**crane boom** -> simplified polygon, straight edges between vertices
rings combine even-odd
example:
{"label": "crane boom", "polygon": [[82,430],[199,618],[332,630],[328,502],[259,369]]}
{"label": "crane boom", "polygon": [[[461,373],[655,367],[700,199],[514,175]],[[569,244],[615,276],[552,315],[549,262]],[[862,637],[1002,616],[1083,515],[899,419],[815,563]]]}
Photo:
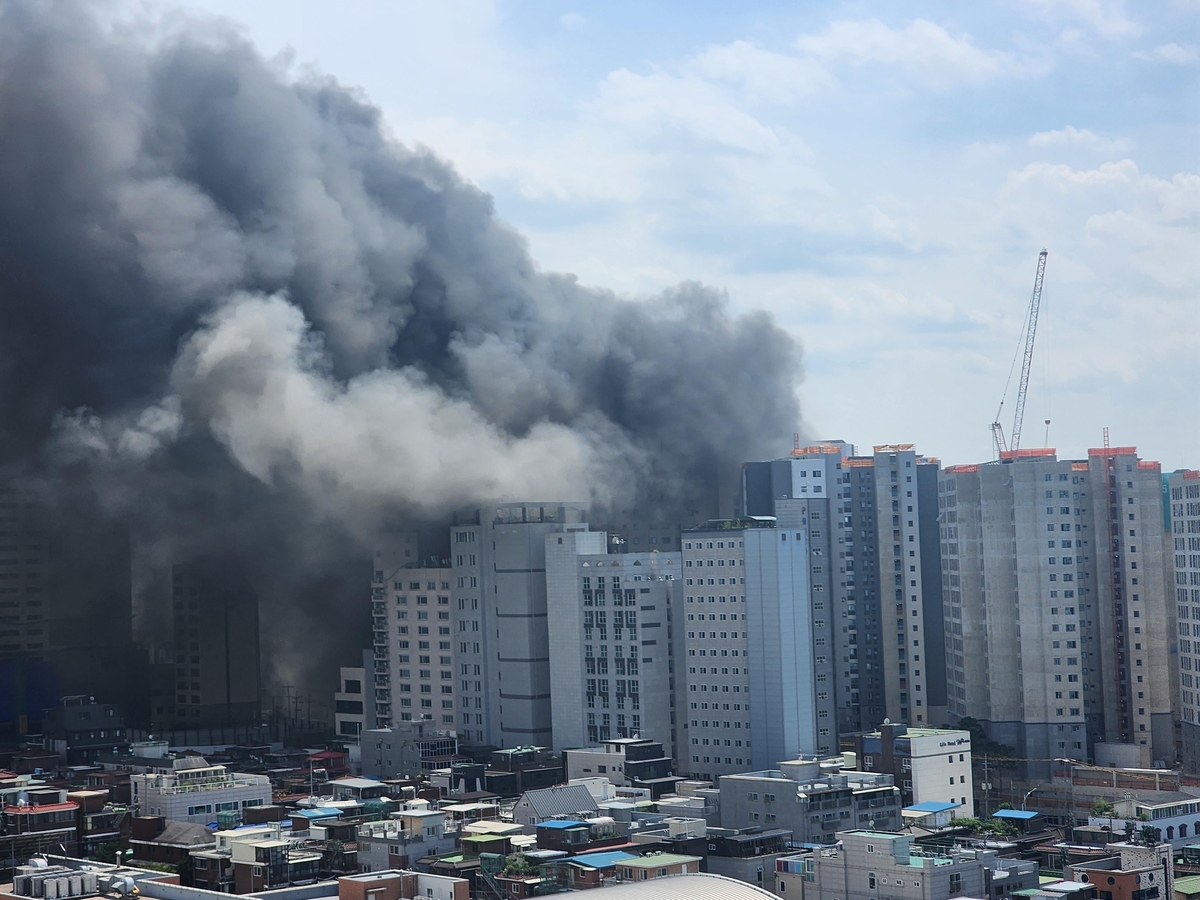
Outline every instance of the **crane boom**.
{"label": "crane boom", "polygon": [[1009,448],[1014,451],[1019,449],[1029,380],[1031,369],[1045,268],[1048,254],[1047,249],[1043,248],[1040,253],[1028,314],[1024,355],[1015,409],[1014,422],[1010,437]]}

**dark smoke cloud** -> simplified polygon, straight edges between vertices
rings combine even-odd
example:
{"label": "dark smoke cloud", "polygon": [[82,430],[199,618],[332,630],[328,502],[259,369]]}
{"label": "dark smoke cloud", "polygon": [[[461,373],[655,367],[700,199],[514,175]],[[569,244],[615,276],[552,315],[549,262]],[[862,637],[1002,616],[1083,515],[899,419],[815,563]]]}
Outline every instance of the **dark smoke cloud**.
{"label": "dark smoke cloud", "polygon": [[[409,149],[387,137],[378,108],[332,79],[282,69],[227,26],[189,21],[104,25],[74,2],[0,4],[0,461],[92,497],[132,528],[139,559],[160,563],[178,554],[234,548],[255,562],[269,650],[284,651],[312,635],[312,624],[365,591],[357,561],[367,535],[388,515],[434,523],[457,503],[504,495],[677,503],[686,494],[733,475],[742,460],[780,451],[798,422],[799,347],[763,313],[731,316],[721,292],[691,282],[646,300],[631,301],[536,268],[520,235],[496,218],[491,198],[430,152]],[[164,589],[150,573],[136,582],[149,594]],[[363,641],[366,631],[343,635],[342,653]]]}

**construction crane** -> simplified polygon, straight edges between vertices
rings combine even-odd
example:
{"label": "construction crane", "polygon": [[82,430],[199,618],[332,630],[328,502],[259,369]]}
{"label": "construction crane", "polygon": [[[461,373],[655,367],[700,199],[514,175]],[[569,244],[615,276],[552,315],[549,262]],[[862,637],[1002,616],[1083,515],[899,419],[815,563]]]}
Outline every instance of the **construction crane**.
{"label": "construction crane", "polygon": [[[1045,268],[1049,250],[1043,248],[1039,255],[1034,285],[1022,335],[1024,339],[1024,353],[1010,441],[1006,440],[1000,418],[1007,395],[1016,361],[1015,355],[997,413],[991,427],[997,453],[1019,450],[1029,380],[1032,363]],[[1018,342],[1018,354],[1021,347]]]}

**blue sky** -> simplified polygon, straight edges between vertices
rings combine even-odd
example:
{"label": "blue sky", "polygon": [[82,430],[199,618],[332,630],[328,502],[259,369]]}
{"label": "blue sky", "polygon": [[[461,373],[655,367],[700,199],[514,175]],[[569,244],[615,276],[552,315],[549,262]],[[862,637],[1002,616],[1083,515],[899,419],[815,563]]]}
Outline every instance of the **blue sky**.
{"label": "blue sky", "polygon": [[1114,443],[1135,444],[1166,467],[1200,466],[1200,26],[1200,0],[1131,5],[1113,0],[1002,0],[996,3],[496,2],[193,0],[186,9],[233,18],[268,56],[289,52],[295,71],[311,66],[360,88],[382,108],[397,140],[430,146],[495,197],[498,213],[526,235],[538,264],[635,297],[690,278],[725,288],[735,309],[767,308],[804,343],[807,376],[799,389],[809,437],[839,437],[860,444],[909,442],[951,464],[990,458],[990,423],[1013,358],[1040,247],[1049,247],[1043,319],[1022,444],[1043,444],[1046,417],[1059,455],[1081,456],[1109,425]]}

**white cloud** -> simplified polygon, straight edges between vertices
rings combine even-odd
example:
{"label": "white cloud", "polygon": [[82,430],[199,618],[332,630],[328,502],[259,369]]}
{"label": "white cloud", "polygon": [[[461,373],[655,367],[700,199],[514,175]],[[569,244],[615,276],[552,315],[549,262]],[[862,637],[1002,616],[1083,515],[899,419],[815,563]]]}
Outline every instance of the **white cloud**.
{"label": "white cloud", "polygon": [[702,78],[738,86],[745,91],[749,100],[785,103],[830,87],[835,81],[827,69],[814,59],[762,49],[747,41],[736,41],[729,44],[711,46],[688,62],[685,67],[688,72]]}
{"label": "white cloud", "polygon": [[584,28],[587,24],[586,18],[581,14],[575,11],[571,11],[562,15],[559,20],[563,28],[572,31],[576,31]]}
{"label": "white cloud", "polygon": [[1172,42],[1155,47],[1152,51],[1138,51],[1133,54],[1135,58],[1149,61],[1164,62],[1176,65],[1185,66],[1193,65],[1200,61],[1200,52],[1195,45],[1182,45]]}
{"label": "white cloud", "polygon": [[1072,146],[1099,152],[1124,152],[1131,148],[1131,143],[1125,139],[1107,139],[1087,129],[1079,129],[1069,125],[1062,129],[1036,133],[1029,138],[1028,144],[1033,147]]}
{"label": "white cloud", "polygon": [[1141,24],[1127,14],[1124,0],[1024,0],[1025,4],[1032,8],[1044,18],[1056,24],[1077,23],[1104,38],[1115,39],[1139,35],[1143,29]]}
{"label": "white cloud", "polygon": [[832,22],[822,33],[803,35],[797,39],[796,46],[801,52],[829,64],[844,63],[855,66],[874,64],[896,66],[916,84],[933,89],[946,89],[964,81],[975,82],[1026,74],[1031,67],[1006,52],[983,49],[975,45],[969,35],[951,33],[936,23],[919,18],[903,28],[892,28],[877,19],[845,20]]}

